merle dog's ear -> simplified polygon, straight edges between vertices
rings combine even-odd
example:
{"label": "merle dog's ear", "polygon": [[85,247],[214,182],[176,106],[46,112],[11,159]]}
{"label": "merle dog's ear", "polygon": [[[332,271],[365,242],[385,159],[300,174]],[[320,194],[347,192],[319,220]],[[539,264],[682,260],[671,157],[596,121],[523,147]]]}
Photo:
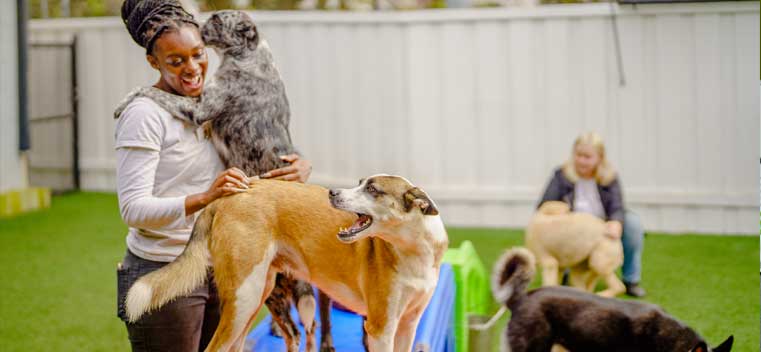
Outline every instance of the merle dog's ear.
{"label": "merle dog's ear", "polygon": [[244,20],[235,25],[235,31],[241,35],[246,39],[247,45],[253,49],[258,45],[258,34],[257,29],[253,22]]}
{"label": "merle dog's ear", "polygon": [[731,351],[731,348],[733,344],[733,335],[730,335],[727,339],[718,346],[714,348],[713,349],[714,352],[727,352]]}
{"label": "merle dog's ear", "polygon": [[690,352],[709,352],[708,349],[707,345],[704,341],[700,341],[695,347],[690,350]]}
{"label": "merle dog's ear", "polygon": [[410,211],[414,207],[419,207],[424,215],[438,215],[439,213],[437,209],[426,193],[418,187],[413,187],[404,193],[403,197],[406,211]]}

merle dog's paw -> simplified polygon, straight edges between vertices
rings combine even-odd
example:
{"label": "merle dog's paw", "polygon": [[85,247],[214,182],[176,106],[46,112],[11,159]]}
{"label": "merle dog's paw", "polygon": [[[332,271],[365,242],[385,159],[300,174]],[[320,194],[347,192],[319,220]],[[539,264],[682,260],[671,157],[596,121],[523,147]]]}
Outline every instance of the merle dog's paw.
{"label": "merle dog's paw", "polygon": [[335,348],[333,346],[325,345],[327,344],[322,344],[320,347],[320,352],[335,352]]}
{"label": "merle dog's paw", "polygon": [[283,332],[279,325],[273,322],[270,326],[270,333],[272,336],[283,337],[284,337]]}

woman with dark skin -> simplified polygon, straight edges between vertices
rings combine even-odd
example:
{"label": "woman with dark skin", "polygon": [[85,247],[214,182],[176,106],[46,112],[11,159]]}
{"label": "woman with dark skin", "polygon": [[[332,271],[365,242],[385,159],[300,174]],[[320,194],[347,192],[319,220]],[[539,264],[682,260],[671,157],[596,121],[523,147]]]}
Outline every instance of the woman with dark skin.
{"label": "woman with dark skin", "polygon": [[[126,292],[138,278],[173,261],[186,246],[197,212],[216,199],[248,189],[249,177],[236,167],[225,170],[211,142],[199,136],[197,127],[175,118],[148,98],[138,98],[128,105],[117,120],[115,139],[117,166],[117,190],[122,218],[129,227],[127,238],[127,252],[118,270],[118,315],[125,321],[133,351],[196,351],[205,349],[215,330],[219,319],[219,304],[211,270],[207,282],[190,294],[142,317],[136,322],[127,322],[124,307]],[[126,0],[122,7],[122,17],[130,34],[137,44],[146,49],[146,61],[161,74],[154,86],[172,94],[194,97],[201,95],[208,64],[207,54],[196,23],[191,15],[184,11],[177,0]],[[290,162],[288,166],[265,173],[259,177],[301,182],[306,182],[311,172],[311,163],[294,155],[283,155],[283,160]]]}

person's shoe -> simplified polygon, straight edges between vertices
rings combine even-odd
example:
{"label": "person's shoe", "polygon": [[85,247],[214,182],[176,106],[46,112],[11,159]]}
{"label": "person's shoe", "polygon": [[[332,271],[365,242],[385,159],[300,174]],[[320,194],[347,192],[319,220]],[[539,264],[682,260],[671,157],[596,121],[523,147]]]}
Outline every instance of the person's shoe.
{"label": "person's shoe", "polygon": [[637,283],[626,283],[625,281],[626,293],[627,295],[633,297],[637,298],[641,298],[645,296],[646,295],[646,291]]}

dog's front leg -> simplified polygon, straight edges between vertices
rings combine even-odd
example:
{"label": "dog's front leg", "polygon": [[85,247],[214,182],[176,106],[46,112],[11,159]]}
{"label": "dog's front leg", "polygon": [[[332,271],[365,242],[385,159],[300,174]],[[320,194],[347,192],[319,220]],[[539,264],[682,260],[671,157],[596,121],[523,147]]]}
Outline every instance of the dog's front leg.
{"label": "dog's front leg", "polygon": [[129,93],[117,106],[114,112],[114,118],[118,118],[121,114],[132,101],[136,97],[140,96],[141,92],[145,90],[145,87],[141,87],[134,90]]}
{"label": "dog's front leg", "polygon": [[424,311],[424,307],[427,306],[428,299],[426,303],[405,314],[400,320],[394,340],[394,352],[406,352],[411,351],[417,327]]}
{"label": "dog's front leg", "polygon": [[540,259],[540,264],[543,268],[542,275],[542,279],[543,281],[542,286],[556,286],[559,284],[558,277],[559,264],[557,260],[552,257],[548,256]]}
{"label": "dog's front leg", "polygon": [[369,352],[390,352],[394,351],[394,339],[398,325],[398,321],[388,321],[382,326],[377,325],[379,324],[374,323],[372,318],[368,316],[368,320],[365,323],[365,330],[367,334],[368,346]]}
{"label": "dog's front leg", "polygon": [[590,275],[592,275],[587,265],[583,264],[579,264],[579,265],[572,267],[570,271],[569,281],[571,286],[578,289],[583,290],[587,290],[587,281]]}
{"label": "dog's front leg", "polygon": [[[407,301],[401,297],[402,293],[393,284],[378,293],[377,287],[372,286],[373,282],[369,281],[363,284],[368,288],[367,292],[377,292],[368,296],[366,301],[367,311],[366,319],[363,324],[367,338],[367,348],[369,352],[392,352],[394,349],[394,341],[400,318],[405,307],[402,303]],[[367,274],[367,277],[378,277],[377,273]],[[380,292],[387,292],[382,294]]]}
{"label": "dog's front leg", "polygon": [[598,274],[594,272],[590,272],[587,276],[585,282],[585,289],[587,292],[594,293],[598,282],[600,278]]}
{"label": "dog's front leg", "polygon": [[150,87],[144,87],[135,93],[138,96],[148,97],[174,117],[190,123],[195,124],[194,117],[200,113],[200,103],[195,99],[177,95],[162,91],[156,88]]}
{"label": "dog's front leg", "polygon": [[365,332],[367,337],[367,348],[369,352],[392,352],[394,349],[394,341],[399,323],[400,315],[395,307],[399,307],[399,300],[398,293],[393,293],[385,297],[376,297],[368,302],[368,314],[364,323]]}
{"label": "dog's front leg", "polygon": [[233,88],[224,89],[224,85],[212,81],[204,90],[202,97],[202,103],[197,111],[197,115],[193,116],[193,120],[195,123],[200,125],[207,121],[216,117],[223,113],[226,107],[230,102],[230,92],[235,92]]}
{"label": "dog's front leg", "polygon": [[619,279],[615,272],[607,274],[604,278],[607,287],[606,289],[598,293],[599,296],[612,298],[626,291],[626,288],[622,281]]}

